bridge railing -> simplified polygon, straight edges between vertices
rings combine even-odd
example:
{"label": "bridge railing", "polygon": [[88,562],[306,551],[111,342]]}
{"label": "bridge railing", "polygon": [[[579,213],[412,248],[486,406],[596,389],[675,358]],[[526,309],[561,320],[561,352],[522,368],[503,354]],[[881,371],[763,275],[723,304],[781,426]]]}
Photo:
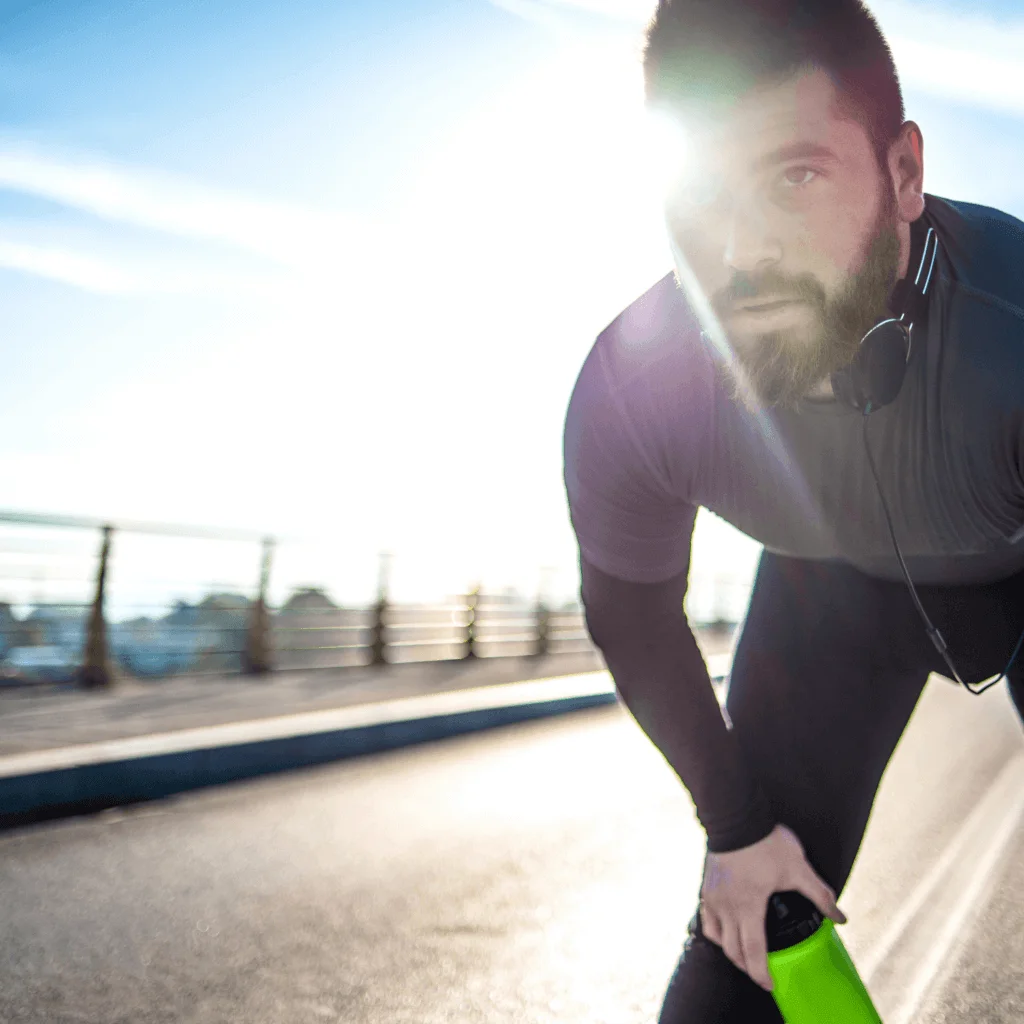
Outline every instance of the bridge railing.
{"label": "bridge railing", "polygon": [[[347,607],[333,601],[325,587],[297,586],[276,607],[269,601],[269,584],[279,540],[253,533],[0,512],[0,677],[9,681],[73,681],[87,687],[104,687],[119,675],[152,680],[180,674],[266,673],[274,670],[334,668],[476,658],[527,657],[595,652],[579,604],[571,600],[556,608],[542,596],[533,601],[485,592],[479,587],[437,603],[401,603],[390,600],[388,574],[382,568],[375,602]],[[157,548],[142,542],[159,538]]]}
{"label": "bridge railing", "polygon": [[265,673],[275,669],[326,668],[436,660],[593,651],[579,608],[550,609],[542,602],[513,601],[475,591],[435,604],[403,604],[390,601],[386,576],[382,574],[375,603],[352,607],[337,605],[322,587],[298,587],[276,607],[269,601],[269,582],[279,541],[255,533],[0,511],[0,676],[7,681],[75,681],[87,687],[105,687],[116,675],[155,679],[178,674]]}
{"label": "bridge railing", "polygon": [[374,663],[374,639],[382,636],[382,656],[376,663],[395,663],[545,654],[577,653],[594,650],[579,608],[551,610],[542,605],[516,604],[482,600],[478,605],[468,601],[433,604],[388,604],[383,608],[372,607],[296,613],[280,612],[272,617],[271,632],[275,666],[280,669],[367,665]]}

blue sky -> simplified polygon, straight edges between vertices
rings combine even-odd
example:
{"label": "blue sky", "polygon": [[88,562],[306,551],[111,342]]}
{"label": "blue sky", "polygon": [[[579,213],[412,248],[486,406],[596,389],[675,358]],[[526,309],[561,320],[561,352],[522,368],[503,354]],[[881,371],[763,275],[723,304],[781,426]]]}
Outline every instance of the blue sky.
{"label": "blue sky", "polygon": [[[390,546],[408,568],[408,590],[458,587],[468,575],[532,588],[541,564],[558,565],[561,590],[572,592],[575,554],[560,485],[561,422],[572,381],[597,329],[669,266],[656,212],[629,141],[638,138],[637,38],[650,4],[628,0],[478,0],[357,3],[12,2],[0,1],[0,294],[5,372],[0,377],[0,507],[251,527],[321,538],[307,550],[334,548],[328,571],[310,554],[278,577],[371,579],[374,552]],[[925,130],[928,190],[1024,213],[1024,17],[1002,0],[979,5],[879,3],[875,9],[894,42],[911,115]],[[756,549],[716,523],[704,523],[697,559],[747,572]]]}
{"label": "blue sky", "polygon": [[417,152],[473,105],[473,90],[491,91],[551,46],[530,27],[487,4],[407,2],[391,6],[295,1],[286,5],[266,3],[78,2],[50,0],[46,3],[5,3],[3,84],[11,128],[90,151],[95,150],[229,187],[258,189],[262,194],[360,206],[383,202]]}

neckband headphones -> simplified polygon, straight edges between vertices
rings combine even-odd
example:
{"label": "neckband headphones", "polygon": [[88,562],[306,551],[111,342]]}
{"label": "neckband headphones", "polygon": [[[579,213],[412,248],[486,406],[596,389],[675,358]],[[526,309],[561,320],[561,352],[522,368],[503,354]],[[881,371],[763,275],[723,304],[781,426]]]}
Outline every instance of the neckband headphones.
{"label": "neckband headphones", "polygon": [[832,388],[837,399],[867,414],[893,402],[901,389],[911,351],[913,326],[925,319],[927,311],[927,297],[938,249],[938,241],[933,228],[925,225],[923,216],[911,224],[911,267],[916,253],[920,253],[917,272],[913,279],[908,276],[897,283],[889,298],[890,311],[899,314],[882,320],[869,330],[862,340],[851,365],[830,375]]}
{"label": "neckband headphones", "polygon": [[[1023,631],[1003,673],[990,681],[969,685],[959,675],[949,655],[947,645],[939,630],[932,624],[918,597],[899,547],[868,440],[866,419],[874,411],[893,402],[901,390],[911,352],[914,325],[923,323],[927,312],[928,289],[932,279],[938,247],[935,231],[922,217],[911,224],[911,266],[918,251],[920,256],[916,274],[897,283],[890,298],[890,312],[899,314],[881,320],[866,333],[850,366],[831,374],[832,389],[837,399],[862,413],[864,445],[901,571],[930,639],[949,668],[953,678],[972,694],[979,694],[1004,678],[1014,663],[1024,641]],[[981,689],[970,689],[975,684]]]}

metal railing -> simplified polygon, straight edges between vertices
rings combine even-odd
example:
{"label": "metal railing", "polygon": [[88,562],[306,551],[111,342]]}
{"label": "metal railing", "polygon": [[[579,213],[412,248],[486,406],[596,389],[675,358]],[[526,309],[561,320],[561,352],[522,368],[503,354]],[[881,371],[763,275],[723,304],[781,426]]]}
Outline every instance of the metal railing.
{"label": "metal railing", "polygon": [[392,604],[386,601],[369,608],[297,613],[277,612],[271,626],[276,665],[281,668],[329,667],[452,659],[580,653],[594,649],[578,606],[552,610],[540,602],[533,605],[501,603],[471,592],[465,600],[436,605]]}
{"label": "metal railing", "polygon": [[[173,635],[174,616],[156,623],[144,615],[131,624],[109,622],[107,608],[112,550],[126,537],[186,538],[222,545],[231,541],[237,558],[239,544],[245,561],[257,536],[241,531],[135,523],[114,524],[84,517],[49,516],[20,512],[0,512],[0,590],[7,590],[7,601],[0,601],[0,675],[15,680],[47,679],[76,682],[91,689],[107,686],[116,672],[131,672],[133,662],[152,660],[152,651],[134,635],[140,622],[179,649],[178,663],[194,660],[203,644],[209,644],[209,629],[191,632],[191,659]],[[259,632],[247,627],[244,657],[248,671],[259,671]],[[150,612],[159,607],[135,597],[122,603],[133,612]],[[255,602],[242,595],[247,617],[256,622],[262,589],[258,589]],[[127,575],[125,593],[139,584]]]}
{"label": "metal railing", "polygon": [[[271,607],[267,593],[278,541],[255,533],[0,511],[0,674],[10,680],[73,681],[89,689],[107,686],[116,675],[153,679],[170,675],[238,672],[255,676],[275,669],[326,668],[452,659],[528,656],[594,651],[578,604],[551,609],[542,598],[532,603],[484,595],[479,587],[441,604],[399,604],[389,600],[387,558],[383,555],[376,602],[368,606],[346,607],[335,604],[321,587],[299,587],[277,608]],[[152,598],[153,589],[172,582],[120,572],[118,618],[109,615],[112,564],[128,539],[148,536],[230,544],[236,552],[233,584],[208,583],[193,601]],[[47,599],[29,596],[33,581],[60,593]],[[253,584],[237,583],[248,564]]]}

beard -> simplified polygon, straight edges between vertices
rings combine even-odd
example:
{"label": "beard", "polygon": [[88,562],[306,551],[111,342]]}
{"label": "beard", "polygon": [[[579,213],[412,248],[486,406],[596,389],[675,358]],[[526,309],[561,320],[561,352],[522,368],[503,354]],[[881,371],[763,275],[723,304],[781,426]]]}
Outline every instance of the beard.
{"label": "beard", "polygon": [[738,273],[727,290],[714,298],[712,305],[720,319],[736,301],[755,299],[760,295],[771,297],[786,296],[806,302],[814,313],[811,333],[777,330],[764,332],[738,346],[730,340],[735,365],[726,367],[724,377],[732,397],[750,407],[763,406],[791,407],[834,371],[850,365],[864,336],[882,317],[889,315],[888,302],[899,271],[899,242],[896,230],[895,197],[889,195],[864,246],[861,269],[850,276],[838,293],[830,298],[819,280],[809,273],[795,278],[769,271],[754,278]]}

